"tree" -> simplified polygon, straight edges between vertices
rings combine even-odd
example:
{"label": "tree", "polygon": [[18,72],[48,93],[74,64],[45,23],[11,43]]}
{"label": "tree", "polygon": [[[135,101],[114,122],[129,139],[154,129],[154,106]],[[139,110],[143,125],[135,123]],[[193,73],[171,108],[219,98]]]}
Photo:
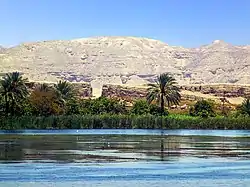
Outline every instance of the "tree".
{"label": "tree", "polygon": [[147,99],[148,103],[152,103],[155,101],[160,107],[161,113],[164,114],[164,107],[166,103],[168,107],[172,104],[178,105],[180,101],[181,97],[180,93],[180,89],[177,87],[177,83],[170,73],[162,73],[158,78],[156,84],[148,84],[149,88],[148,87]]}
{"label": "tree", "polygon": [[199,100],[201,101],[197,101],[195,105],[189,109],[191,110],[189,111],[191,116],[197,116],[205,118],[208,117],[214,117],[215,115],[215,113],[213,109],[213,103],[205,100]]}
{"label": "tree", "polygon": [[73,98],[75,95],[75,91],[73,87],[73,85],[66,81],[62,81],[60,80],[56,85],[55,83],[55,87],[56,89],[64,100],[68,100]]}
{"label": "tree", "polygon": [[[140,115],[150,114],[153,115],[162,115],[161,110],[161,108],[157,105],[153,104],[149,104],[147,101],[143,100],[139,100],[135,102],[130,112],[133,114]],[[164,115],[168,115],[168,114],[165,110]]]}
{"label": "tree", "polygon": [[111,99],[104,97],[99,97],[99,98],[91,100],[86,100],[85,104],[84,104],[87,109],[92,113],[90,114],[103,114],[107,113],[112,114],[123,114],[127,112],[124,102],[122,102],[116,99]]}
{"label": "tree", "polygon": [[248,97],[247,100],[246,98],[238,108],[239,113],[241,113],[241,114],[250,116],[250,100]]}
{"label": "tree", "polygon": [[9,73],[5,75],[1,81],[1,95],[3,96],[5,105],[5,109],[6,115],[8,115],[10,111],[11,115],[14,115],[14,111],[15,105],[18,105],[18,102],[21,100],[25,99],[28,95],[29,93],[26,84],[28,80],[23,78],[19,72],[12,72],[14,73]]}
{"label": "tree", "polygon": [[131,110],[132,115],[133,114],[140,115],[149,114],[150,112],[150,108],[148,102],[143,100],[139,100],[135,102]]}
{"label": "tree", "polygon": [[36,114],[44,116],[52,115],[56,115],[63,114],[64,112],[64,100],[63,100],[55,89],[47,84],[40,84],[42,85],[38,85],[33,91],[30,96],[30,102]]}

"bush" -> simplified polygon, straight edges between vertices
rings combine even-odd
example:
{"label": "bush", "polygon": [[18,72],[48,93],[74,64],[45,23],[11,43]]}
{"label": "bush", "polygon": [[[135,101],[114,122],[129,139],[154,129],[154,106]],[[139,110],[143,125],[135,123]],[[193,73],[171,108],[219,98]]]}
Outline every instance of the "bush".
{"label": "bush", "polygon": [[249,99],[245,99],[239,107],[237,107],[237,112],[242,115],[250,116],[250,99],[248,98]]}
{"label": "bush", "polygon": [[[162,114],[161,111],[160,107],[154,104],[147,104],[149,103],[145,100],[139,100],[137,101],[136,101],[132,108],[130,112],[132,113],[130,114],[143,115],[149,114],[156,115],[160,115]],[[163,114],[164,115],[168,115],[168,111],[165,110]]]}
{"label": "bush", "polygon": [[66,107],[66,113],[67,115],[78,114],[84,115],[89,114],[95,115],[106,114],[126,114],[127,112],[126,108],[124,103],[116,99],[111,99],[103,97],[99,97],[101,98],[93,99],[82,99],[76,100],[78,99],[73,99],[67,102]]}
{"label": "bush", "polygon": [[72,100],[67,101],[66,106],[66,115],[80,114],[82,113],[81,109],[81,105],[80,101],[79,101],[75,99],[70,99]]}
{"label": "bush", "polygon": [[119,101],[120,100],[113,99],[109,99],[105,97],[100,97],[100,98],[93,100],[90,101],[90,108],[91,114],[103,114],[107,113],[112,114],[122,114],[126,113],[126,111],[125,104]]}
{"label": "bush", "polygon": [[139,100],[135,102],[130,112],[132,113],[130,114],[142,115],[149,114],[150,112],[150,105],[146,102],[148,101],[143,100]]}
{"label": "bush", "polygon": [[215,115],[215,113],[213,107],[213,103],[209,101],[203,100],[199,100],[201,101],[197,101],[196,104],[192,107],[191,107],[189,112],[191,116],[198,116],[204,118],[210,117],[214,117]]}
{"label": "bush", "polygon": [[166,110],[165,109],[163,114],[162,114],[161,109],[159,106],[152,104],[151,103],[149,107],[150,113],[150,114],[154,115],[163,115],[166,116],[170,113]]}
{"label": "bush", "polygon": [[155,115],[112,115],[104,114],[102,115],[75,115],[61,116],[37,117],[33,116],[11,117],[3,117],[0,121],[0,129],[9,130],[13,129],[17,130],[24,129],[160,129],[162,124],[163,129],[246,129],[250,130],[250,118],[229,118],[222,117],[208,118],[195,117],[184,115],[154,116]]}
{"label": "bush", "polygon": [[54,88],[50,87],[45,84],[44,84],[34,89],[29,98],[30,103],[32,107],[34,110],[34,114],[37,115],[46,116],[55,115],[59,115],[64,114],[64,105],[65,103],[64,102],[58,95]]}

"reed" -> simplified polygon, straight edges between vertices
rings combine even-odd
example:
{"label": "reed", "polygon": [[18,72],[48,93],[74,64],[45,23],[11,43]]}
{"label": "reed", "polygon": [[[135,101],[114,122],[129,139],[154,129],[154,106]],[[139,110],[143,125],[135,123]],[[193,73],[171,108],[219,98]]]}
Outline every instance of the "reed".
{"label": "reed", "polygon": [[56,116],[42,117],[28,116],[1,118],[0,125],[0,129],[6,130],[15,129],[82,129],[159,129],[162,123],[164,129],[246,129],[250,130],[250,118],[248,117],[232,118],[234,117],[220,117],[206,118],[194,117],[186,115],[171,115],[167,116],[141,115],[112,115],[105,114],[101,115],[82,115]]}

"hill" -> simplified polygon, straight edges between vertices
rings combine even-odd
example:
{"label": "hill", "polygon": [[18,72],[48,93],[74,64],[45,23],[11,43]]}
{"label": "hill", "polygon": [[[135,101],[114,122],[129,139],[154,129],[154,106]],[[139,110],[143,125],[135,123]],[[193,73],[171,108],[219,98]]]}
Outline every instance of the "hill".
{"label": "hill", "polygon": [[14,71],[20,71],[32,81],[43,81],[54,82],[61,78],[73,82],[88,82],[96,86],[104,84],[129,85],[135,86],[147,83],[153,81],[157,75],[163,72],[172,72],[180,84],[236,83],[237,84],[249,84],[250,80],[249,76],[250,70],[250,46],[236,46],[217,40],[210,44],[202,46],[198,48],[188,48],[173,46],[167,44],[153,39],[130,37],[97,37],[93,38],[89,38],[69,40],[47,41],[28,43],[24,43],[14,47],[8,48],[0,48],[0,72],[3,73]]}

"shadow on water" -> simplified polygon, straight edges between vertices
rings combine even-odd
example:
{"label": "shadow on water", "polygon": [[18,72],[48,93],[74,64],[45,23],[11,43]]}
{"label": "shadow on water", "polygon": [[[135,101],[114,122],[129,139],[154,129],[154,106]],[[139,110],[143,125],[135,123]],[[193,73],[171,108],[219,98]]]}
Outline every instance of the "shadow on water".
{"label": "shadow on water", "polygon": [[21,162],[25,161],[48,162],[108,162],[141,161],[166,161],[177,160],[184,157],[195,157],[199,158],[212,157],[235,157],[245,159],[249,158],[250,154],[250,141],[248,137],[240,136],[241,137],[229,136],[210,136],[204,135],[202,136],[194,135],[173,135],[164,131],[158,131],[158,136],[154,133],[151,135],[140,135],[112,134],[107,133],[105,134],[73,134],[69,135],[63,134],[58,135],[54,134],[41,135],[31,134],[20,134],[19,132],[10,134],[2,133],[0,136],[0,162]]}
{"label": "shadow on water", "polygon": [[27,130],[15,132],[0,132],[0,186],[20,186],[24,187],[31,186],[55,186],[59,187],[74,186],[148,186],[164,186],[169,185],[186,187],[193,186],[221,186],[247,186],[250,181],[250,140],[248,131],[195,131],[181,130],[175,131],[143,130],[104,130],[36,131]]}

